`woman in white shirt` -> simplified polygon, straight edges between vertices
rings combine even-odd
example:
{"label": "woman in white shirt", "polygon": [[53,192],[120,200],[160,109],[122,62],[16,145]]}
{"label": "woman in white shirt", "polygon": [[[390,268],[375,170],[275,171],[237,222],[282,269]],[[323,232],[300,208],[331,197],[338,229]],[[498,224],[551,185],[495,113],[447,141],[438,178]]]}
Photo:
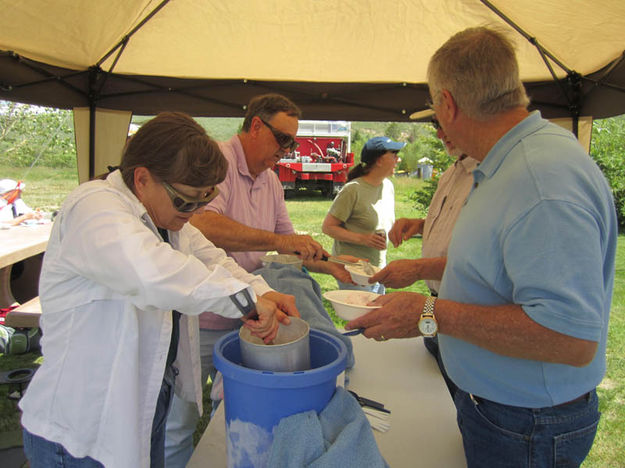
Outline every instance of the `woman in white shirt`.
{"label": "woman in white shirt", "polygon": [[[201,391],[197,315],[208,309],[230,318],[241,317],[247,327],[268,342],[277,334],[278,321],[288,322],[286,315],[298,315],[293,297],[272,291],[261,277],[248,274],[186,221],[217,194],[215,186],[225,178],[227,164],[217,145],[193,119],[181,113],[163,113],[142,126],[126,145],[119,170],[113,172],[105,179],[83,183],[67,197],[55,221],[43,263],[40,286],[43,361],[20,404],[23,413],[24,449],[32,468],[55,466],[88,467],[163,467],[164,427],[172,392],[189,401],[196,401],[201,415]],[[257,319],[246,318],[231,296],[241,297],[246,294],[256,303]]]}

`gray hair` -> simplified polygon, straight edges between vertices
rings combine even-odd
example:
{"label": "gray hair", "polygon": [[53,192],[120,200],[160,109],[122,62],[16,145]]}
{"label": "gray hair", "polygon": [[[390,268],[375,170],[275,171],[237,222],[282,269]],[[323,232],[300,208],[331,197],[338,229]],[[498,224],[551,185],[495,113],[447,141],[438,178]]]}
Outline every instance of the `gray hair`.
{"label": "gray hair", "polygon": [[451,93],[460,109],[470,117],[479,120],[486,120],[499,113],[518,107],[527,107],[529,100],[520,78],[518,66],[513,45],[506,37],[504,33],[493,28],[477,27],[467,29],[456,34],[440,47],[431,59],[428,68],[428,82],[432,99],[436,102],[441,91],[445,88]]}

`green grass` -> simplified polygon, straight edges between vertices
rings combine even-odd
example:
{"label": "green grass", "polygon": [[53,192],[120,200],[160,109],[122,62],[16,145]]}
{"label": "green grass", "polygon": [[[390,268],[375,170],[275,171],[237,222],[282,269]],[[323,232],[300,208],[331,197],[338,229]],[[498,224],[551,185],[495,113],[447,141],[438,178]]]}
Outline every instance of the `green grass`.
{"label": "green grass", "polygon": [[[606,468],[625,467],[625,289],[625,236],[619,236],[615,285],[607,353],[607,370],[605,378],[598,388],[602,416],[594,446],[584,464],[584,468]],[[24,177],[25,169],[0,168],[2,176],[26,181],[27,185],[23,198],[30,206],[49,210],[58,209],[63,198],[77,183],[75,172],[35,168]],[[310,234],[327,249],[331,249],[332,241],[321,232],[321,224],[332,202],[319,196],[302,192],[287,201],[287,208],[297,232]],[[20,431],[19,412],[15,402],[7,399],[7,385],[0,385],[0,435]],[[415,217],[414,210],[409,196],[420,182],[414,179],[400,178],[394,180],[396,191],[396,217]],[[8,356],[0,354],[0,372],[21,367],[35,367],[41,363],[41,357],[34,352],[19,356]],[[396,249],[392,248],[387,252],[389,261],[400,258],[415,258],[421,255],[421,239],[412,239]],[[324,292],[336,288],[335,280],[327,275],[313,274]],[[422,281],[406,289],[413,291],[427,292]],[[203,428],[209,420],[206,415],[199,424]],[[207,390],[204,401],[206,407],[210,407]],[[337,324],[343,324],[341,320],[334,317]],[[330,312],[331,307],[325,304]]]}

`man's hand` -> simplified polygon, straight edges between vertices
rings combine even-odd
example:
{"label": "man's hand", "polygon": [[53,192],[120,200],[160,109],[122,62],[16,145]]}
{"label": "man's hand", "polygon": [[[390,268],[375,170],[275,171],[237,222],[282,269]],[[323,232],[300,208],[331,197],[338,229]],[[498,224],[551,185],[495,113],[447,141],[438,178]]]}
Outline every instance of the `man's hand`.
{"label": "man's hand", "polygon": [[422,219],[399,218],[401,219],[396,220],[388,235],[389,239],[396,248],[404,241],[409,239],[416,234],[422,234],[425,220]]}
{"label": "man's hand", "polygon": [[277,252],[284,254],[298,255],[303,261],[312,260],[319,260],[328,253],[323,248],[321,244],[314,240],[311,236],[307,235],[289,234],[291,235],[279,235],[278,244],[276,248]]}
{"label": "man's hand", "polygon": [[276,303],[263,297],[257,297],[256,307],[255,309],[258,315],[258,319],[252,319],[243,317],[244,326],[250,329],[251,333],[262,339],[267,344],[273,341],[277,335],[279,324],[278,316],[281,322],[287,316],[278,307]]}
{"label": "man's hand", "polygon": [[327,264],[326,269],[328,274],[331,274],[334,278],[343,283],[351,284],[355,284],[352,279],[350,273],[346,270],[344,265],[342,264],[331,262],[326,262]]}
{"label": "man's hand", "polygon": [[419,260],[400,259],[393,261],[369,279],[370,283],[378,282],[389,288],[403,288],[409,286],[418,280],[423,279],[421,275],[421,270],[419,267]]}
{"label": "man's hand", "polygon": [[364,328],[364,335],[368,338],[373,338],[380,342],[392,338],[404,338],[420,336],[416,320],[424,306],[425,296],[417,293],[407,292],[397,292],[378,297],[372,304],[382,305],[382,307],[374,310],[363,316],[349,322],[345,326],[346,330]]}
{"label": "man's hand", "polygon": [[[330,261],[309,261],[304,264],[309,271],[320,273],[329,274],[339,281],[350,284],[355,284],[351,278],[350,273],[345,269],[345,265],[328,260]],[[361,259],[357,257],[349,255],[341,255],[334,258],[336,258],[353,263],[357,263]]]}
{"label": "man's hand", "polygon": [[300,317],[300,314],[296,306],[295,296],[281,293],[274,291],[270,291],[260,296],[263,298],[274,302],[276,305],[284,314],[278,316],[278,321],[286,325],[290,323],[288,316]]}

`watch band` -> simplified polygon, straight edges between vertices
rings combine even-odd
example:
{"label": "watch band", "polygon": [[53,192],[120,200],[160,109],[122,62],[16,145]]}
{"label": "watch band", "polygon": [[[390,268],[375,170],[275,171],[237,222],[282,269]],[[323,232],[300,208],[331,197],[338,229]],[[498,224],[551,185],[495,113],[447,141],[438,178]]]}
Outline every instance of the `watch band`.
{"label": "watch band", "polygon": [[423,309],[422,314],[434,315],[434,307],[437,299],[436,297],[428,296],[425,301]]}

